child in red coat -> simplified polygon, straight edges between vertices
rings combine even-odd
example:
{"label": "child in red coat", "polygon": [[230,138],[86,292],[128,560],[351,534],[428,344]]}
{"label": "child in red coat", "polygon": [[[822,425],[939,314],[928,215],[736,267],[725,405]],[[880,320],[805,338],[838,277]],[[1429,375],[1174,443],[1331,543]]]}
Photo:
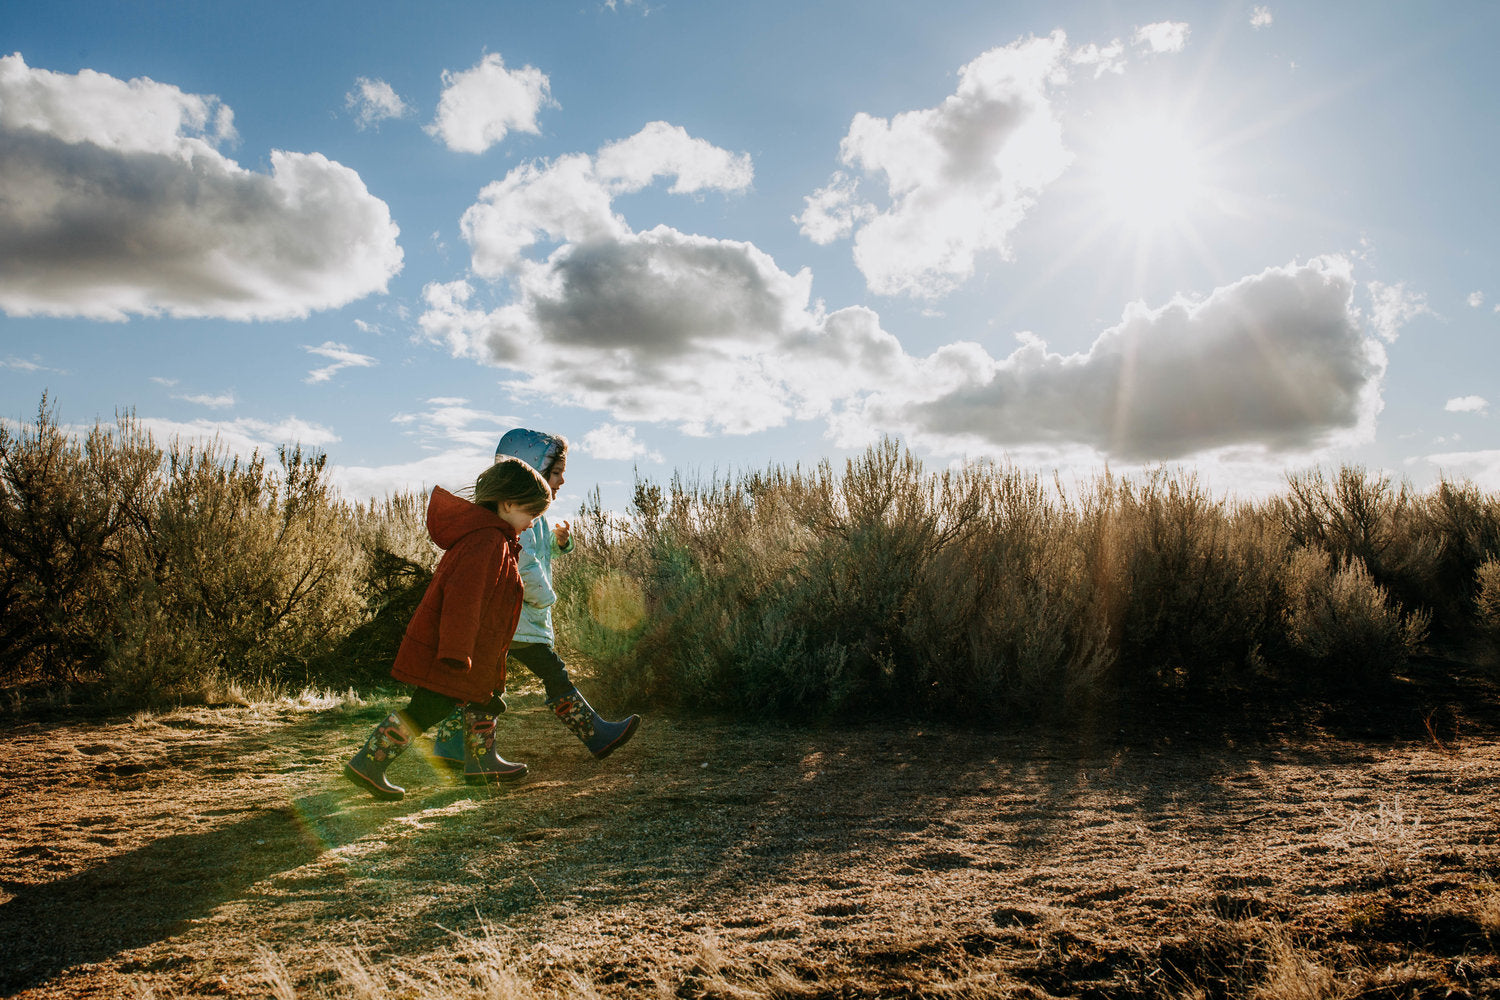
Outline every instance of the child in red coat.
{"label": "child in red coat", "polygon": [[503,690],[506,654],[521,611],[523,589],[518,566],[519,536],[551,503],[551,488],[527,463],[511,458],[498,461],[476,479],[473,503],[437,487],[432,491],[426,523],[434,543],[445,550],[429,586],[406,631],[392,671],[393,677],[417,686],[407,709],[391,713],[374,731],[344,769],[345,778],[382,800],[399,800],[405,791],[385,778],[386,767],[406,749],[412,739],[462,705],[464,710],[465,779],[470,783],[520,779],[526,772],[525,765],[507,762],[494,751],[494,718],[483,708],[496,690]]}

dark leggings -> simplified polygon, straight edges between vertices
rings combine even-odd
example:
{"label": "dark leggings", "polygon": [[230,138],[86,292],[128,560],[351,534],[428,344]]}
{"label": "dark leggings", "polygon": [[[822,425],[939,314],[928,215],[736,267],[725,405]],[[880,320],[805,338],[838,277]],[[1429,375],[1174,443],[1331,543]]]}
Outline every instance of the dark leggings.
{"label": "dark leggings", "polygon": [[[564,663],[551,645],[539,643],[516,643],[511,646],[510,655],[543,681],[548,702],[555,701],[570,692],[573,686]],[[461,700],[417,686],[414,691],[409,705],[402,713],[417,733],[424,732],[448,716],[458,706],[465,703]]]}
{"label": "dark leggings", "polygon": [[401,713],[417,733],[424,732],[449,715],[455,707],[464,703],[460,700],[418,686],[414,691],[409,706]]}
{"label": "dark leggings", "polygon": [[573,688],[565,663],[558,655],[552,645],[543,643],[513,643],[509,652],[510,657],[518,661],[543,682],[547,700],[553,702],[568,694]]}

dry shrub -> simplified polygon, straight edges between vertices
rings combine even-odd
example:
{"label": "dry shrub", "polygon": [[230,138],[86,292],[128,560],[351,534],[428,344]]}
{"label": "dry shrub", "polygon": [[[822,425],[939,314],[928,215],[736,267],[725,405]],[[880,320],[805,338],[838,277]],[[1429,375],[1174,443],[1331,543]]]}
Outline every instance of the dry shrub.
{"label": "dry shrub", "polygon": [[1478,567],[1500,553],[1500,498],[1482,493],[1473,483],[1456,483],[1443,478],[1431,492],[1420,496],[1406,484],[1394,485],[1388,476],[1370,476],[1362,468],[1345,466],[1330,480],[1319,470],[1289,477],[1289,494],[1273,503],[1295,544],[1327,552],[1339,566],[1357,560],[1398,604],[1426,611],[1435,630],[1442,636],[1459,636],[1472,626]]}
{"label": "dry shrub", "polygon": [[140,540],[144,556],[129,568],[115,613],[120,635],[111,645],[103,672],[109,687],[125,699],[178,697],[204,682],[283,677],[306,678],[310,661],[334,646],[359,610],[354,598],[355,563],[345,508],[332,497],[323,475],[324,457],[283,450],[279,468],[269,471],[261,458],[227,459],[217,447],[202,449],[175,445],[168,451],[166,480]]}
{"label": "dry shrub", "polygon": [[1251,507],[1230,508],[1225,501],[1210,499],[1192,475],[1170,477],[1159,469],[1138,485],[1105,477],[1083,502],[1083,523],[1089,535],[1096,598],[1119,656],[1118,677],[1127,687],[1211,689],[1242,680],[1274,630],[1279,593],[1275,569],[1288,545],[1285,534]]}
{"label": "dry shrub", "polygon": [[77,681],[102,663],[109,638],[118,632],[111,618],[121,578],[136,558],[135,539],[152,503],[160,455],[132,417],[121,417],[114,435],[98,425],[80,441],[65,434],[43,395],[35,422],[14,433],[0,423],[0,665],[2,681],[41,680],[52,683]]}
{"label": "dry shrub", "polygon": [[350,529],[348,508],[331,490],[324,474],[324,457],[283,450],[272,468],[257,455],[246,461],[227,458],[222,448],[173,446],[165,453],[131,415],[120,417],[111,431],[98,424],[80,440],[63,433],[43,397],[36,421],[14,433],[0,426],[0,656],[7,683],[37,678],[56,686],[77,681],[95,682],[94,695],[128,707],[172,701],[239,702],[256,682],[306,678],[311,662],[335,646],[361,618],[355,583],[363,566]]}
{"label": "dry shrub", "polygon": [[1488,647],[1491,658],[1500,658],[1500,558],[1492,558],[1480,565],[1476,573],[1475,618],[1481,637]]}
{"label": "dry shrub", "polygon": [[1292,553],[1283,565],[1281,583],[1286,599],[1285,626],[1291,651],[1304,669],[1303,680],[1346,688],[1383,683],[1421,649],[1426,635],[1428,616],[1424,611],[1404,615],[1399,605],[1393,605],[1360,560],[1352,560],[1334,569],[1331,557],[1325,552],[1303,548]]}
{"label": "dry shrub", "polygon": [[963,531],[930,561],[905,624],[905,633],[931,687],[926,696],[945,715],[972,716],[1004,706],[1034,711],[1074,709],[1096,698],[1099,681],[1113,661],[1105,622],[1091,608],[1092,574],[1072,518],[1060,500],[1054,501],[1035,475],[979,463],[961,472],[948,486],[965,494],[963,509],[971,510]]}
{"label": "dry shrub", "polygon": [[1473,483],[1457,483],[1444,479],[1430,492],[1418,498],[1409,530],[1420,535],[1423,544],[1410,546],[1428,558],[1417,580],[1422,593],[1409,596],[1392,587],[1393,592],[1411,606],[1419,604],[1432,610],[1435,625],[1445,634],[1460,633],[1476,622],[1474,616],[1482,584],[1478,574],[1485,563],[1500,557],[1500,497],[1484,494]]}
{"label": "dry shrub", "polygon": [[351,616],[346,632],[335,647],[327,649],[310,664],[313,678],[326,683],[372,685],[385,684],[406,628],[430,582],[440,553],[428,536],[425,524],[426,496],[409,492],[354,505],[348,512],[357,572],[352,577],[354,593],[363,613]]}
{"label": "dry shrub", "polygon": [[1421,647],[1430,616],[1424,609],[1406,615],[1368,565],[1411,568],[1435,543],[1394,523],[1414,520],[1415,501],[1407,491],[1347,468],[1331,483],[1319,474],[1293,480],[1292,499],[1255,505],[1212,499],[1192,476],[1157,470],[1138,483],[1104,476],[1074,500],[1030,474],[981,462],[932,475],[889,439],[836,471],[828,464],[689,485],[676,476],[666,488],[638,480],[629,518],[612,517],[594,505],[579,520],[597,539],[559,565],[559,643],[600,670],[611,698],[774,714],[844,712],[983,717],[997,712],[1068,713],[1123,692],[1241,690],[1283,673],[1352,686],[1390,675]]}

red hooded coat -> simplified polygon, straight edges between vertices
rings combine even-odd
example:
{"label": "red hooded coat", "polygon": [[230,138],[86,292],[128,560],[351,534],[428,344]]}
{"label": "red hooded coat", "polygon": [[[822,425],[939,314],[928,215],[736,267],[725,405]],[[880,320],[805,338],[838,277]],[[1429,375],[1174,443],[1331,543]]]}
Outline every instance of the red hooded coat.
{"label": "red hooded coat", "polygon": [[[427,514],[427,529],[435,544],[445,550],[431,582],[406,631],[391,673],[395,678],[466,702],[484,702],[504,687],[506,654],[521,612],[523,590],[517,559],[520,548],[515,531],[500,516],[437,487],[433,489]],[[455,670],[440,662],[447,657],[467,665],[464,671]]]}

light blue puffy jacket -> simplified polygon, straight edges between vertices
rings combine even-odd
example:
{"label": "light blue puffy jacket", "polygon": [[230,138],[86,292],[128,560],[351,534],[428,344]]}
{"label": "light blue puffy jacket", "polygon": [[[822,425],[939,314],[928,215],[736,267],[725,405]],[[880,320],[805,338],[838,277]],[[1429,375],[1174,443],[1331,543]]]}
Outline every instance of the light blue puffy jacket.
{"label": "light blue puffy jacket", "polygon": [[[552,561],[554,556],[572,551],[574,544],[570,536],[567,548],[559,547],[546,516],[537,516],[530,529],[519,534],[522,551],[518,561],[524,589],[522,613],[514,637],[515,642],[553,644],[554,638],[551,609],[557,598],[552,583]],[[506,433],[500,440],[495,456],[509,455],[525,461],[541,474],[552,452],[561,442],[554,435],[518,427]]]}

